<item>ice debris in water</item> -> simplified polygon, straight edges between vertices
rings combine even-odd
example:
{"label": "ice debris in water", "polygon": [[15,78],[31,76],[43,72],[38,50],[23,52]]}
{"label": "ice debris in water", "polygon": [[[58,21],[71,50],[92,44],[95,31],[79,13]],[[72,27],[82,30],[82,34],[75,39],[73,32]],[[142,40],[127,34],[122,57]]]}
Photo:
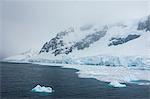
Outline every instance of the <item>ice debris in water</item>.
{"label": "ice debris in water", "polygon": [[124,84],[122,84],[117,81],[113,81],[108,84],[114,87],[126,87],[126,85]]}
{"label": "ice debris in water", "polygon": [[51,93],[53,92],[53,89],[51,87],[47,87],[38,85],[32,89],[32,92],[38,92]]}

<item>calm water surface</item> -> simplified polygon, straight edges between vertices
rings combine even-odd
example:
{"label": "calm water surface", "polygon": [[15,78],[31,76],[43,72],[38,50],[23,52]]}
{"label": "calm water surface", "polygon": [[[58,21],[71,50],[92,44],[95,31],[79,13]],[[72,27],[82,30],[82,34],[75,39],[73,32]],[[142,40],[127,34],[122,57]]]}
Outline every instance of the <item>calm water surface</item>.
{"label": "calm water surface", "polygon": [[[2,63],[1,61],[0,65],[1,73],[1,99],[150,99],[150,86],[141,86],[134,84],[127,84],[127,88],[114,88],[108,85],[107,83],[99,81],[95,79],[79,78],[77,74],[76,75],[77,70],[73,69],[65,69],[60,67],[48,66],[43,66],[30,64],[10,63]],[[46,86],[50,86],[56,91],[52,93],[51,94],[45,95],[40,94],[31,92],[31,89],[37,85],[38,84]]]}

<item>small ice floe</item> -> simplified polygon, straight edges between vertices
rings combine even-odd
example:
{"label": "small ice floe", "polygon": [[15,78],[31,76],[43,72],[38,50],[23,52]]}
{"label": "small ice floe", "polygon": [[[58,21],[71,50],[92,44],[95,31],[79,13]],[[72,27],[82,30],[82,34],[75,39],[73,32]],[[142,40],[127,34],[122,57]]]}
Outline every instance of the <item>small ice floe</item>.
{"label": "small ice floe", "polygon": [[32,92],[36,92],[45,93],[52,93],[54,91],[51,87],[47,87],[38,85],[32,89]]}
{"label": "small ice floe", "polygon": [[138,83],[138,85],[150,85],[150,83]]}
{"label": "small ice floe", "polygon": [[126,87],[126,85],[124,84],[122,84],[117,81],[113,81],[108,84],[114,87]]}
{"label": "small ice floe", "polygon": [[135,81],[131,81],[131,83],[141,85],[150,85],[150,81],[142,80],[137,80]]}

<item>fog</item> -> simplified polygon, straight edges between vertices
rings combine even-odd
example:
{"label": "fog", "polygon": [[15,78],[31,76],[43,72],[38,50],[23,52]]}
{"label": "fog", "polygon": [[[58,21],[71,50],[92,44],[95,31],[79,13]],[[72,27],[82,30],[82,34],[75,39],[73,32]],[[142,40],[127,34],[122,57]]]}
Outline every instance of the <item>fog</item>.
{"label": "fog", "polygon": [[102,24],[118,22],[123,20],[136,19],[144,16],[148,14],[150,10],[148,0],[128,1],[109,1],[111,0],[105,1],[94,1],[90,0],[86,1],[62,1],[56,0],[58,1],[37,0],[39,1],[31,0],[32,1],[27,0],[27,1],[23,0],[19,1],[20,0],[4,0],[2,1],[1,2],[0,9],[1,13],[0,18],[0,45],[1,43],[0,50],[0,57],[2,58],[17,54],[26,51],[30,49],[35,49],[39,50],[45,42],[50,40],[57,32],[64,30],[72,26],[80,26],[86,24]]}

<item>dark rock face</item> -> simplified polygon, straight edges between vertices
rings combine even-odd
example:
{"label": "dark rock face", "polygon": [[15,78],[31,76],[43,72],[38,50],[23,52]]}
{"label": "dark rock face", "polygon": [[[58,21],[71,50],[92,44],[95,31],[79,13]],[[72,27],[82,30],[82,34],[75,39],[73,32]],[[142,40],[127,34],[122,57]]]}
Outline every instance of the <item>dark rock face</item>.
{"label": "dark rock face", "polygon": [[111,40],[111,43],[107,46],[111,46],[114,45],[114,46],[125,43],[129,41],[133,40],[141,36],[139,35],[135,35],[137,34],[131,35],[132,34],[129,35],[125,38],[114,38],[116,37],[111,38],[110,42]]}
{"label": "dark rock face", "polygon": [[101,38],[105,36],[107,31],[99,31],[97,32],[96,32],[90,35],[88,35],[83,39],[75,44],[73,47],[78,49],[79,50],[83,50],[81,49],[87,48],[93,43],[97,41]]}
{"label": "dark rock face", "polygon": [[[51,51],[53,55],[54,54],[56,56],[60,54],[68,54],[72,52],[73,50],[73,49],[77,48],[79,50],[83,50],[81,49],[87,48],[93,43],[97,41],[101,38],[104,37],[107,31],[107,29],[105,26],[104,29],[101,31],[95,31],[93,34],[89,35],[88,35],[83,39],[82,40],[72,44],[71,46],[66,46],[65,42],[63,41],[63,37],[67,35],[69,32],[66,31],[58,33],[56,36],[57,37],[52,38],[50,41],[45,43],[42,48],[40,52],[39,53],[47,52]],[[71,32],[75,31],[73,30],[69,31]]]}
{"label": "dark rock face", "polygon": [[64,49],[64,44],[63,40],[62,40],[65,35],[70,34],[68,33],[75,31],[72,29],[69,31],[64,31],[57,34],[56,37],[52,38],[50,41],[45,43],[39,53],[52,51],[52,54],[56,55],[55,56],[59,54],[66,53],[64,54],[69,54],[67,53],[72,51],[72,49],[70,48],[65,47]]}
{"label": "dark rock face", "polygon": [[88,35],[83,39],[81,41],[77,42],[73,45],[73,48],[77,48],[79,50],[83,50],[81,49],[87,48],[92,44],[100,39],[105,36],[108,29],[108,26],[104,26],[103,30],[101,31],[97,31],[94,33],[90,35]]}
{"label": "dark rock face", "polygon": [[141,30],[150,31],[150,14],[144,22],[139,22],[137,30]]}

